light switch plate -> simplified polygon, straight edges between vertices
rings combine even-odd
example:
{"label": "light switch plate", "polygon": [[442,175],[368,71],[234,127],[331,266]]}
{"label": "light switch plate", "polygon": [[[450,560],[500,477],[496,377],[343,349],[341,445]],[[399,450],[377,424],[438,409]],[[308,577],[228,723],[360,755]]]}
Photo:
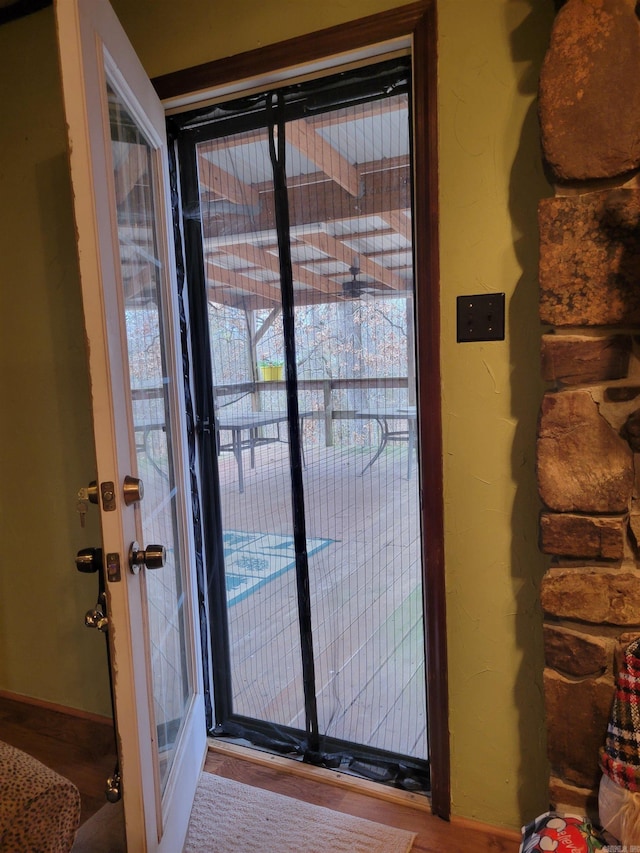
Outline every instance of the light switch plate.
{"label": "light switch plate", "polygon": [[457,296],[457,342],[470,342],[500,340],[505,340],[505,293],[485,294],[462,296]]}

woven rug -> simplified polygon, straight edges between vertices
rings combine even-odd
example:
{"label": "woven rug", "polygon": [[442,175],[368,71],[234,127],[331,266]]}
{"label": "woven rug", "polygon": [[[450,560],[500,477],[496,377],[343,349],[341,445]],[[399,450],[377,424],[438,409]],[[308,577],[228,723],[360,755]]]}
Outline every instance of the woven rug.
{"label": "woven rug", "polygon": [[200,779],[190,819],[189,831],[184,853],[409,853],[415,834],[344,814],[203,772]]}
{"label": "woven rug", "polygon": [[[290,569],[295,566],[295,550],[293,536],[270,533],[248,532],[233,530],[225,530],[223,536],[227,598],[228,607],[235,604]],[[306,541],[308,558],[330,544],[333,540],[316,537],[308,537]]]}

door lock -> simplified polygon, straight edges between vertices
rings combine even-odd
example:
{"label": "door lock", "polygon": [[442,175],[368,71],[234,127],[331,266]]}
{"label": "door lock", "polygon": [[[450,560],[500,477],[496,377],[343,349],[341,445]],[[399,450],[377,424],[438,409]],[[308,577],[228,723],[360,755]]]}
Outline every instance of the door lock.
{"label": "door lock", "polygon": [[94,480],[89,483],[88,487],[81,489],[78,496],[90,502],[97,505],[99,502],[99,498],[97,482]]}
{"label": "door lock", "polygon": [[128,475],[124,477],[123,488],[123,496],[125,505],[129,506],[138,501],[142,500],[144,493],[144,485],[142,480]]}
{"label": "door lock", "polygon": [[130,547],[129,556],[129,565],[132,573],[137,574],[142,567],[149,569],[159,569],[164,567],[166,556],[166,550],[164,546],[155,544],[149,545],[143,551],[135,540]]}
{"label": "door lock", "polygon": [[77,570],[84,573],[94,573],[100,571],[102,567],[102,549],[98,548],[83,548],[78,551],[75,561]]}

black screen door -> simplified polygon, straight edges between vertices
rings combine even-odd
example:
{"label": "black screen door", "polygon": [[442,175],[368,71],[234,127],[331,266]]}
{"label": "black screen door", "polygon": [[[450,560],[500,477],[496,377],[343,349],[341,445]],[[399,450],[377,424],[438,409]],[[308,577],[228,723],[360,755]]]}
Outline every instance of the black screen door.
{"label": "black screen door", "polygon": [[411,157],[410,74],[408,59],[395,61],[207,108],[171,121],[178,148],[196,383],[197,432],[201,462],[214,694],[212,731],[414,789],[428,787],[428,758],[415,351]]}

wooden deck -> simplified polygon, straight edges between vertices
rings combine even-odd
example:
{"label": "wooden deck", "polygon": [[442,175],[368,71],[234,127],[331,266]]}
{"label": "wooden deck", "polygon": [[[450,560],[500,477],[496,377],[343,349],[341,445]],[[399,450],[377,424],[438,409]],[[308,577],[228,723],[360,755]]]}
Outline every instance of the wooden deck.
{"label": "wooden deck", "polygon": [[[309,557],[315,667],[320,733],[419,758],[427,758],[424,653],[417,477],[407,480],[407,444],[390,446],[370,469],[361,473],[375,451],[375,447],[325,447],[305,436],[304,490],[308,537],[331,540]],[[245,715],[285,725],[304,728],[295,569],[291,567],[229,607],[234,711]],[[250,467],[248,450],[244,457],[244,493],[239,493],[235,458],[229,452],[219,457],[224,530],[285,535],[293,534],[287,446],[279,443],[257,447],[255,469]]]}

